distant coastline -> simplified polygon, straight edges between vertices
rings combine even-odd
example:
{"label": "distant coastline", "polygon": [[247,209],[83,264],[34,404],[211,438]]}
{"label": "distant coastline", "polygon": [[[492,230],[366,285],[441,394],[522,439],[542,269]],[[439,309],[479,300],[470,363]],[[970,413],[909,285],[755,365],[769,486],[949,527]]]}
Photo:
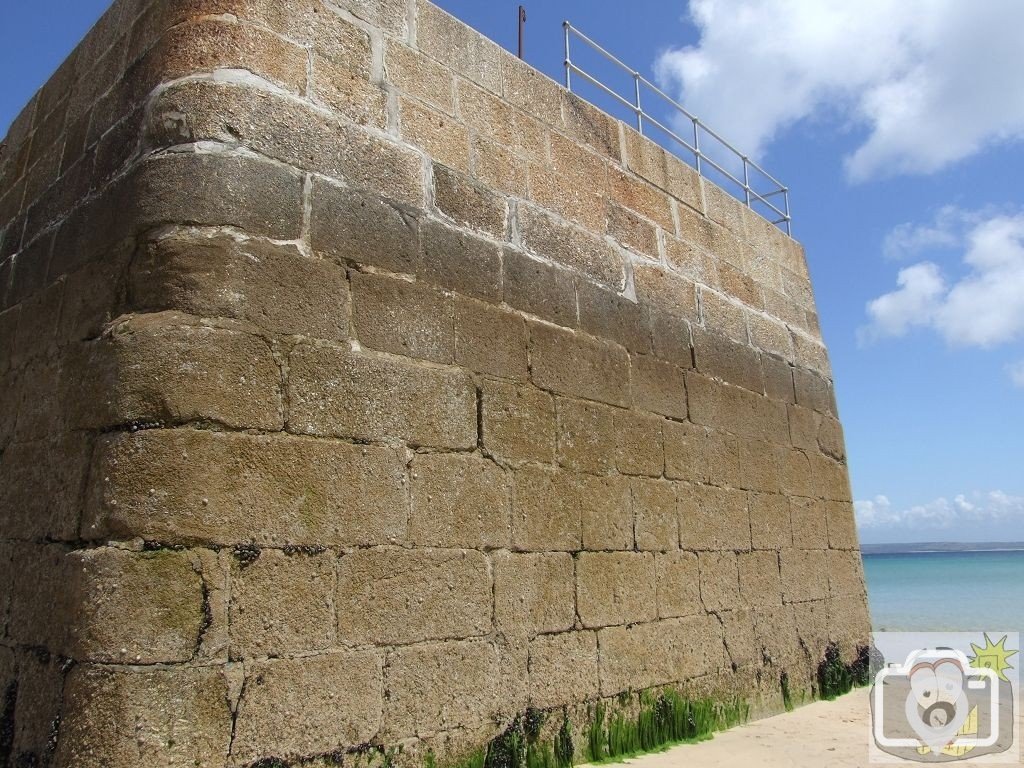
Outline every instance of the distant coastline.
{"label": "distant coastline", "polygon": [[1011,552],[1024,551],[1024,542],[924,542],[916,543],[862,544],[861,549],[863,555],[896,554],[948,553],[961,552]]}

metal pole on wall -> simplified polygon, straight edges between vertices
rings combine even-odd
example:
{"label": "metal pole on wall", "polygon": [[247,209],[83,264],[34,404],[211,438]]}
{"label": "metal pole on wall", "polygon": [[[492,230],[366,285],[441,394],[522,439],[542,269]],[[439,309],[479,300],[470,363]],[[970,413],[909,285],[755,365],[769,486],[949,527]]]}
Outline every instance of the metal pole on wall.
{"label": "metal pole on wall", "polygon": [[524,57],[524,41],[525,25],[527,17],[525,7],[520,4],[518,12],[518,58],[523,59]]}
{"label": "metal pole on wall", "polygon": [[565,86],[567,90],[572,91],[571,65],[570,50],[570,40],[571,28],[570,24],[567,20],[563,22],[564,36],[565,66]]}

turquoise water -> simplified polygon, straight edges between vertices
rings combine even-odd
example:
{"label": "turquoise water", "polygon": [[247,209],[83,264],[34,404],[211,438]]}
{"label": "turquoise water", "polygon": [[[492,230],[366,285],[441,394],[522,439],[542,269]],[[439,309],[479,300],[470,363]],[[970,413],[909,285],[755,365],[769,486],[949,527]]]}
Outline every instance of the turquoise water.
{"label": "turquoise water", "polygon": [[900,631],[983,630],[1024,632],[1024,551],[1002,552],[987,551],[896,554],[867,554],[863,556],[873,628],[877,631]]}

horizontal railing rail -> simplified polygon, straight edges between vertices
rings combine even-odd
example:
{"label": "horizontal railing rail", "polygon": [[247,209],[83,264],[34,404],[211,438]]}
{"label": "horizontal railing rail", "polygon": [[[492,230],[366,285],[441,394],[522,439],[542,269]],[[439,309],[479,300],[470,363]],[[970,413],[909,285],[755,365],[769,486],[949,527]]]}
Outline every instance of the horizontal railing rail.
{"label": "horizontal railing rail", "polygon": [[[727,141],[655,84],[568,22],[564,21],[565,84],[568,91],[573,91],[573,78],[576,74],[634,114],[637,129],[641,135],[646,135],[645,126],[654,125],[675,145],[681,147],[693,157],[693,164],[699,175],[706,176],[705,168],[710,167],[741,190],[739,197],[745,204],[791,236],[792,232],[789,198],[789,189],[746,155]],[[604,83],[595,75],[576,63],[572,56],[572,41],[575,38],[628,74],[633,79],[633,93],[627,98]],[[653,115],[642,103],[642,95],[645,88],[659,98],[692,125],[692,139],[680,136],[677,128],[670,127]],[[712,155],[722,158],[734,157],[742,169],[742,179],[727,168],[728,160],[722,159],[720,163]],[[767,185],[759,191],[753,186],[753,177]],[[781,195],[780,208],[770,200]],[[709,139],[714,143],[709,147],[707,143]]]}

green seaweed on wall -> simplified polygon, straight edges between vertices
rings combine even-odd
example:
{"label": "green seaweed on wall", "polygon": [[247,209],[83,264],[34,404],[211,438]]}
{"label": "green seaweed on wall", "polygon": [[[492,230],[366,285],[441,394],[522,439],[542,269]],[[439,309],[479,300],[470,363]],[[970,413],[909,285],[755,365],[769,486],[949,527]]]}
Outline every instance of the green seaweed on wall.
{"label": "green seaweed on wall", "polygon": [[820,663],[817,671],[819,696],[826,700],[832,700],[851,691],[855,687],[862,687],[868,685],[870,681],[869,660],[869,649],[865,647],[858,648],[858,656],[851,664],[844,664],[839,648],[834,644],[830,644],[826,649],[824,657]]}
{"label": "green seaweed on wall", "polygon": [[601,702],[595,706],[587,732],[587,758],[592,762],[614,762],[645,753],[661,751],[678,744],[695,742],[710,738],[716,730],[722,730],[744,722],[749,718],[749,704],[739,699],[716,703],[709,699],[690,700],[671,688],[657,695],[646,692],[640,695],[640,708],[636,716],[619,711],[607,720],[605,706]]}
{"label": "green seaweed on wall", "polygon": [[783,671],[780,677],[780,685],[782,698],[785,711],[789,712],[793,711],[794,707],[789,682],[789,677],[787,672]]}

